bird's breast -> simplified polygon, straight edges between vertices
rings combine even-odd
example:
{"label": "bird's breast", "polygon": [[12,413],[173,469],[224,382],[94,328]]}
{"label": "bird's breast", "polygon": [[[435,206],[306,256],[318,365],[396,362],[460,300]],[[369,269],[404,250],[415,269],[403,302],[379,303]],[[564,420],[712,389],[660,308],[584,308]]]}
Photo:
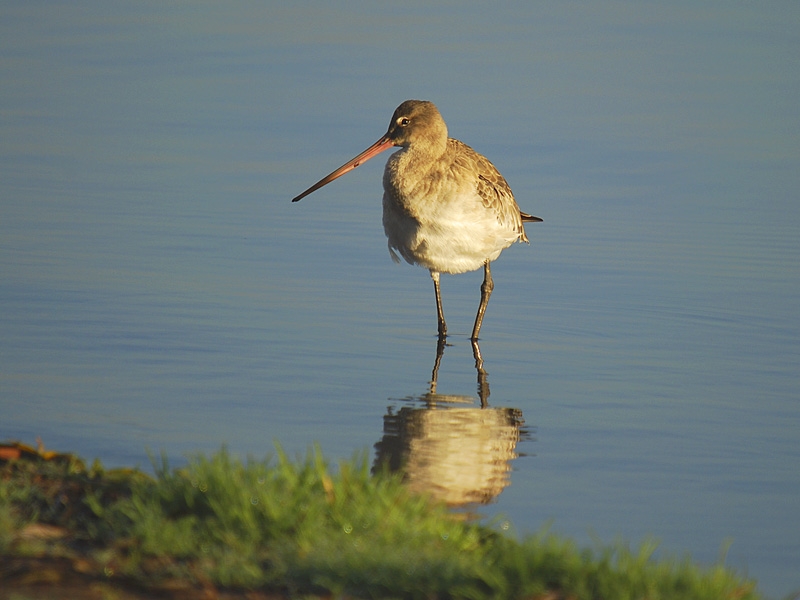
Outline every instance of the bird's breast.
{"label": "bird's breast", "polygon": [[495,211],[487,207],[478,194],[476,180],[459,176],[449,163],[442,161],[432,167],[423,163],[417,165],[403,150],[389,158],[384,175],[383,224],[393,255],[397,253],[410,263],[440,272],[459,273],[479,269],[486,260],[494,260],[501,252],[518,238],[518,233],[501,224]]}

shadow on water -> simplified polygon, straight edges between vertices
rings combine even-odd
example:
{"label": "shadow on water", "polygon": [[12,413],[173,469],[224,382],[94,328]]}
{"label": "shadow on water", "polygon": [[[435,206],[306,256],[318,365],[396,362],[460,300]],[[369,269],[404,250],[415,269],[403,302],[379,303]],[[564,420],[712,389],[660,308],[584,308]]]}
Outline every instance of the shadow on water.
{"label": "shadow on water", "polygon": [[384,418],[383,437],[375,444],[376,456],[373,470],[386,467],[395,472],[401,472],[411,490],[429,494],[453,507],[491,503],[510,483],[511,461],[517,458],[516,448],[519,441],[531,437],[519,408],[490,407],[488,401],[490,393],[488,379],[479,345],[473,340],[472,346],[477,374],[477,397],[441,393],[438,389],[438,374],[446,344],[439,339],[428,393],[389,401],[403,403],[399,411],[391,404]]}

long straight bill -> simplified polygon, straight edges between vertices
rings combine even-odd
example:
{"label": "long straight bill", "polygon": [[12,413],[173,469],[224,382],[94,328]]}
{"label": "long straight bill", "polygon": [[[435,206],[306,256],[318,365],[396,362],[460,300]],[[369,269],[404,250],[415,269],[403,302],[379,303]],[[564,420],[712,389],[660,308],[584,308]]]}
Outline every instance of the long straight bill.
{"label": "long straight bill", "polygon": [[385,136],[363,152],[340,167],[294,198],[293,197],[292,202],[296,202],[320,188],[356,168],[365,162],[384,151],[394,146],[393,141]]}

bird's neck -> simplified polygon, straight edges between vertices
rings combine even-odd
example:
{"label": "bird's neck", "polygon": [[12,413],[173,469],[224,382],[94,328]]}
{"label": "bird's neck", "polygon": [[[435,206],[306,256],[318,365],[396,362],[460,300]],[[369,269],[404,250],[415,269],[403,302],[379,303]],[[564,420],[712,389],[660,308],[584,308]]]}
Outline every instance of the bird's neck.
{"label": "bird's neck", "polygon": [[448,145],[445,139],[444,147],[440,148],[429,145],[421,146],[416,144],[398,151],[387,161],[384,177],[384,188],[392,202],[414,216],[425,198],[435,197],[435,190],[439,188],[446,177]]}

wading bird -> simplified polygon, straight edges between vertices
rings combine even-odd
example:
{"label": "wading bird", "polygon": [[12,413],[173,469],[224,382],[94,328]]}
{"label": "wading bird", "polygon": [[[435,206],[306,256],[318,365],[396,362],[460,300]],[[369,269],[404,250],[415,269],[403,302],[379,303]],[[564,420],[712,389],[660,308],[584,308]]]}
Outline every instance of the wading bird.
{"label": "wading bird", "polygon": [[529,242],[522,223],[541,222],[540,218],[521,212],[506,181],[490,161],[462,142],[448,137],[447,127],[435,105],[429,101],[407,100],[395,110],[386,134],[366,150],[291,200],[296,202],[384,151],[395,146],[402,148],[388,159],[383,178],[383,224],[392,258],[399,263],[399,255],[408,262],[428,269],[433,280],[436,298],[439,336],[442,341],[447,333],[440,294],[440,273],[456,274],[484,268],[481,298],[471,337],[473,341],[477,340],[490,296],[494,286],[489,263],[498,258],[501,252],[516,241]]}

